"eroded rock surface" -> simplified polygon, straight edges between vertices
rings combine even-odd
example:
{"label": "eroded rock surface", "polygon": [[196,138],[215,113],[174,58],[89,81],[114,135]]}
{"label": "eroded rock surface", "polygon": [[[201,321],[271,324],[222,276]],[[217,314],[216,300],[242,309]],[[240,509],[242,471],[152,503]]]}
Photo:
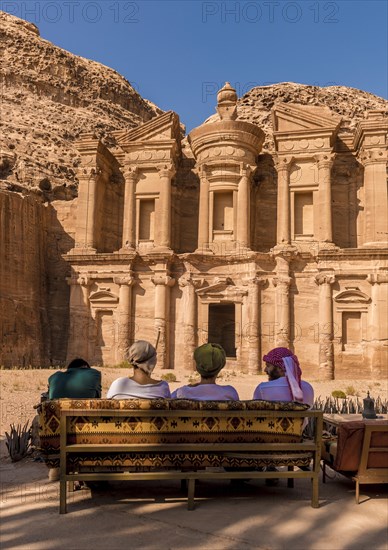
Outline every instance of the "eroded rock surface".
{"label": "eroded rock surface", "polygon": [[76,175],[76,169],[80,161],[74,142],[81,132],[93,132],[107,143],[112,144],[111,131],[135,126],[150,119],[162,111],[149,101],[143,99],[125,78],[112,69],[93,61],[85,59],[63,50],[41,37],[37,26],[0,11],[0,54],[2,69],[0,75],[1,97],[0,160],[0,178],[2,188],[19,192],[27,190],[35,192],[46,200],[70,199],[76,196],[78,181]]}
{"label": "eroded rock surface", "polygon": [[354,377],[357,367],[370,376],[386,376],[386,309],[388,285],[386,165],[387,143],[387,102],[369,93],[339,86],[325,88],[289,83],[254,88],[237,101],[237,94],[228,83],[218,92],[218,114],[184,138],[177,114],[163,111],[141,98],[126,80],[111,69],[70,54],[42,39],[36,26],[3,14],[0,29],[4,62],[0,154],[0,364],[60,364],[79,354],[94,364],[112,364],[125,360],[125,351],[134,339],[159,340],[158,361],[159,368],[179,365],[191,370],[194,346],[203,341],[219,341],[228,351],[228,366],[253,373],[259,369],[259,357],[273,345],[292,346],[310,377]]}

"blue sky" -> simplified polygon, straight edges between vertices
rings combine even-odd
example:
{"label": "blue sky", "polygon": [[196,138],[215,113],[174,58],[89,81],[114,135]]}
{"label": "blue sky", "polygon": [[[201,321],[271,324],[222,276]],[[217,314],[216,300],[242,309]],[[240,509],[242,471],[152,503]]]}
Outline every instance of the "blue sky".
{"label": "blue sky", "polygon": [[354,0],[319,1],[299,0],[295,2],[278,0],[240,1],[219,1],[87,0],[40,0],[10,1],[0,0],[0,8],[33,22],[40,28],[42,37],[75,54],[98,61],[115,69],[129,80],[143,97],[150,99],[163,109],[176,111],[189,131],[214,112],[217,90],[227,80],[235,86],[240,97],[253,86],[288,81],[324,86],[337,84],[358,88],[386,98],[388,94],[387,74],[388,26],[387,2],[383,0],[360,1]]}

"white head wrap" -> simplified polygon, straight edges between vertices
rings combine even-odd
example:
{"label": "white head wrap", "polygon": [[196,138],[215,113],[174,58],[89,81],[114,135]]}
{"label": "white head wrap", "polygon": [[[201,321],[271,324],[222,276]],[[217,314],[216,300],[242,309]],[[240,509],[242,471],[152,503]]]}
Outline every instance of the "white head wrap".
{"label": "white head wrap", "polygon": [[285,369],[285,376],[288,382],[289,387],[291,392],[293,401],[303,402],[303,394],[300,383],[300,377],[299,370],[298,366],[291,355],[290,357],[283,357],[282,361],[283,361]]}
{"label": "white head wrap", "polygon": [[156,349],[148,341],[138,340],[132,344],[128,352],[128,359],[130,363],[134,366],[139,368],[143,371],[150,376],[155,367],[156,363]]}

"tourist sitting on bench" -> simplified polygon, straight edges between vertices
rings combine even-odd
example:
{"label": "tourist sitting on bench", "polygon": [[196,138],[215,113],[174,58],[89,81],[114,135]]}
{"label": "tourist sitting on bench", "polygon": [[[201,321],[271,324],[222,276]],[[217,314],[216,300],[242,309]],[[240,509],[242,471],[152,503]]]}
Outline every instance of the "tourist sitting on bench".
{"label": "tourist sitting on bench", "polygon": [[[270,401],[294,401],[306,403],[312,406],[314,402],[314,391],[311,385],[307,382],[301,380],[302,373],[297,356],[292,353],[288,348],[280,347],[272,349],[267,355],[262,356],[266,364],[264,371],[268,376],[269,381],[259,384],[255,390],[253,395],[253,399],[260,399]],[[270,486],[277,485],[279,481],[277,478],[266,479],[266,484]],[[266,471],[278,471],[274,466],[268,466]],[[302,467],[303,470],[308,470],[308,467]],[[306,419],[303,427],[307,425]]]}
{"label": "tourist sitting on bench", "polygon": [[[59,371],[50,376],[48,380],[48,399],[72,398],[76,399],[101,398],[101,372],[93,368],[91,368],[87,361],[81,358],[76,358],[69,363],[66,372]],[[49,477],[50,481],[59,481],[59,468],[49,468]],[[47,394],[42,394],[43,400],[47,399]],[[78,483],[76,489],[81,487],[82,483]]]}
{"label": "tourist sitting on bench", "polygon": [[81,358],[76,358],[69,363],[66,372],[58,371],[48,378],[48,399],[71,398],[81,399],[94,398],[101,398],[101,372],[91,367],[88,362]]}
{"label": "tourist sitting on bench", "polygon": [[173,392],[172,398],[180,398],[209,401],[214,400],[240,400],[237,391],[231,385],[220,385],[216,384],[216,377],[225,365],[226,361],[226,355],[224,350],[220,345],[212,343],[207,343],[197,348],[194,352],[194,357],[196,364],[196,369],[201,377],[200,382],[180,387]]}
{"label": "tourist sitting on bench", "polygon": [[151,376],[157,361],[157,353],[155,347],[147,341],[141,340],[137,340],[130,348],[128,354],[129,363],[135,368],[131,377],[122,377],[115,380],[111,385],[107,394],[107,398],[119,399],[134,398],[143,398],[147,399],[160,398],[171,398],[169,386],[166,381],[153,379]]}
{"label": "tourist sitting on bench", "polygon": [[311,385],[307,382],[301,380],[302,373],[297,356],[292,353],[288,348],[279,347],[272,350],[266,355],[262,356],[266,364],[264,371],[268,376],[269,382],[263,382],[256,387],[253,395],[253,399],[260,399],[270,401],[298,401],[312,406],[314,402],[314,391]]}

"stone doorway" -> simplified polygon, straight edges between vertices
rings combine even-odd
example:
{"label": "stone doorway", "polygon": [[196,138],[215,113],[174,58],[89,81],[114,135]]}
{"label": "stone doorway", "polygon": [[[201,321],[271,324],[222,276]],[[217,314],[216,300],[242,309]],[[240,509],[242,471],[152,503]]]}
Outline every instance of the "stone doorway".
{"label": "stone doorway", "polygon": [[227,357],[236,358],[236,344],[235,329],[236,325],[235,314],[235,304],[231,303],[225,304],[209,304],[208,333],[208,341],[214,343],[218,343],[224,348]]}
{"label": "stone doorway", "polygon": [[114,350],[115,348],[115,327],[113,311],[109,310],[101,310],[97,312],[96,319],[97,336],[96,341],[96,355],[101,357],[99,362],[104,365],[111,365],[115,364]]}

